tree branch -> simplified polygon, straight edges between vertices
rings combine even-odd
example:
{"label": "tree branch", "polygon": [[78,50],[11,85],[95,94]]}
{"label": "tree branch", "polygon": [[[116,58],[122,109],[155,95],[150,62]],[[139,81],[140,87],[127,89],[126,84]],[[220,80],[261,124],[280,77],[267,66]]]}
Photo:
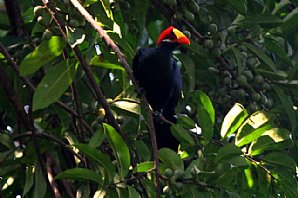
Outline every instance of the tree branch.
{"label": "tree branch", "polygon": [[[89,65],[84,58],[81,52],[77,46],[76,46],[72,48],[76,56],[84,70],[89,81],[97,97],[97,101],[101,104],[105,111],[106,115],[106,117],[111,125],[115,128],[124,139],[126,139],[124,134],[121,130],[116,120],[104,95],[101,90],[100,86],[97,83],[89,66]],[[67,37],[64,29],[62,24],[63,24],[62,20],[60,19],[59,14],[56,9],[54,5],[49,1],[51,0],[42,0],[44,4],[48,9],[52,16],[55,22],[59,28],[65,40],[67,40]]]}
{"label": "tree branch", "polygon": [[[113,50],[118,58],[120,63],[122,64],[126,71],[133,84],[138,88],[139,88],[138,82],[136,80],[133,75],[133,73],[129,66],[129,65],[119,48],[111,38],[107,35],[106,31],[101,28],[93,18],[81,4],[76,0],[70,0],[71,2],[98,33],[102,38],[106,44],[108,46]],[[153,122],[152,111],[146,98],[143,93],[141,97],[143,103],[145,104],[145,109],[147,113],[147,119],[148,127],[150,132],[152,145],[153,147],[154,162],[156,173],[156,184],[157,188],[156,189],[157,197],[160,197],[160,191],[159,172],[158,151],[157,146],[155,130]]]}
{"label": "tree branch", "polygon": [[[67,144],[61,140],[47,133],[35,132],[35,136],[41,138],[47,139],[57,143],[59,145],[63,148],[67,149],[67,150],[79,159],[84,162],[84,158],[80,155],[76,153],[71,149],[71,145]],[[17,135],[15,135],[11,138],[14,140],[17,140],[23,138],[23,137],[32,136],[34,135],[32,131],[28,131]]]}

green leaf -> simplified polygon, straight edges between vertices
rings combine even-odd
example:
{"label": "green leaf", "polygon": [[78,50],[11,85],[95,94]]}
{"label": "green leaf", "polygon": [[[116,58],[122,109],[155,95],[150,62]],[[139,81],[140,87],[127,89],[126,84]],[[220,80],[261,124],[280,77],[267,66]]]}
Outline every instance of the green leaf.
{"label": "green leaf", "polygon": [[42,170],[39,164],[36,161],[35,166],[35,175],[34,188],[33,197],[36,198],[44,197],[46,193],[47,189],[47,184],[45,180],[44,176],[42,172]]}
{"label": "green leaf", "polygon": [[121,173],[119,173],[121,177],[125,177],[127,174],[129,170],[130,162],[130,155],[129,150],[126,144],[121,137],[114,128],[109,125],[105,123],[103,123],[104,128],[104,132],[107,139],[112,148],[115,155],[117,159],[119,171]]}
{"label": "green leaf", "polygon": [[12,140],[10,136],[4,133],[0,133],[0,144],[4,145],[5,146],[10,149],[14,148],[14,145]]}
{"label": "green leaf", "polygon": [[103,129],[100,125],[99,127],[90,139],[89,142],[89,146],[95,147],[99,147],[102,143],[105,137]]}
{"label": "green leaf", "polygon": [[109,69],[113,69],[118,70],[125,71],[124,67],[122,67],[122,66],[107,62],[103,62],[99,56],[95,56],[90,62],[90,66],[91,65],[97,66]]}
{"label": "green leaf", "polygon": [[274,86],[274,90],[276,93],[280,101],[283,106],[286,113],[291,124],[291,130],[294,132],[296,128],[297,124],[297,119],[295,111],[293,108],[294,105],[293,104],[291,100],[281,89],[276,86]]}
{"label": "green leaf", "polygon": [[261,154],[262,153],[266,150],[281,149],[289,148],[293,146],[294,146],[293,142],[291,138],[291,134],[287,129],[273,128],[263,133],[257,140],[252,143],[248,151],[249,155],[253,155],[252,156]]}
{"label": "green leaf", "polygon": [[159,151],[158,156],[161,161],[167,166],[172,169],[175,170],[179,169],[184,170],[184,166],[183,162],[177,153],[172,150],[168,148],[161,148]]}
{"label": "green leaf", "polygon": [[278,57],[285,63],[289,65],[292,65],[291,60],[288,55],[283,46],[280,45],[276,40],[268,38],[265,38],[264,42],[264,46],[269,50],[272,52]]}
{"label": "green leaf", "polygon": [[277,16],[265,13],[261,13],[263,14],[257,14],[249,16],[238,22],[241,24],[257,24],[261,25],[261,26],[266,28],[267,27],[274,27],[280,24],[282,24],[283,21]]}
{"label": "green leaf", "polygon": [[26,170],[26,177],[25,184],[23,190],[22,196],[25,197],[25,196],[30,190],[33,186],[34,182],[34,174],[33,170],[34,170],[32,166],[28,166]]}
{"label": "green leaf", "polygon": [[225,139],[231,134],[235,132],[240,126],[244,121],[248,115],[247,111],[244,108],[241,104],[237,103],[236,103],[224,118],[223,124],[222,124],[220,133],[222,138]]}
{"label": "green leaf", "polygon": [[284,71],[280,70],[273,71],[269,71],[265,69],[255,69],[256,73],[261,74],[263,76],[268,78],[272,80],[286,80],[288,78],[288,74]]}
{"label": "green leaf", "polygon": [[249,43],[244,43],[246,42],[242,43],[252,52],[262,61],[268,66],[271,71],[276,71],[276,66],[275,64],[270,57],[269,57],[261,50],[254,45]]}
{"label": "green leaf", "polygon": [[148,162],[144,162],[137,164],[137,165],[134,172],[147,172],[153,169],[154,167],[154,162],[152,161],[146,161]]}
{"label": "green leaf", "polygon": [[74,78],[76,69],[73,62],[73,61],[68,60],[70,61],[63,61],[53,67],[48,71],[39,84],[36,89],[33,96],[33,111],[44,108],[57,101],[63,94],[72,82]]}
{"label": "green leaf", "polygon": [[288,154],[280,152],[272,152],[268,154],[263,158],[263,159],[265,163],[267,163],[278,166],[284,167],[289,169],[293,172],[296,172],[296,164],[294,160]]}
{"label": "green leaf", "polygon": [[140,194],[138,193],[134,187],[129,186],[127,187],[128,189],[128,198],[141,198]]}
{"label": "green leaf", "polygon": [[181,143],[185,143],[188,146],[194,146],[194,144],[195,144],[193,139],[187,131],[181,126],[177,124],[173,124],[175,125],[171,125],[171,131],[175,138],[179,140]]}
{"label": "green leaf", "polygon": [[265,113],[260,111],[258,111],[250,116],[240,127],[237,132],[235,144],[239,147],[240,147],[251,142],[255,140],[265,132],[271,128],[271,125],[266,123],[270,120],[269,119]]}
{"label": "green leaf", "polygon": [[195,128],[195,124],[196,124],[191,118],[186,115],[179,115],[177,119],[177,123],[182,126],[188,129],[191,129]]}
{"label": "green leaf", "polygon": [[189,91],[192,92],[194,90],[195,86],[195,66],[193,60],[190,58],[191,57],[185,54],[179,53],[180,54],[176,54],[176,55],[182,63],[186,71],[189,81]]}
{"label": "green leaf", "polygon": [[296,8],[292,10],[291,13],[288,14],[283,20],[283,24],[281,25],[281,29],[283,33],[290,33],[297,30],[298,24],[298,8]]}
{"label": "green leaf", "polygon": [[115,107],[119,109],[124,110],[131,113],[135,114],[140,115],[141,113],[140,105],[136,102],[128,99],[129,100],[124,99],[122,100],[118,100],[113,102],[111,106],[111,107],[115,108]]}
{"label": "green leaf", "polygon": [[229,0],[229,2],[234,9],[239,13],[243,15],[246,15],[247,11],[247,4],[246,0]]}
{"label": "green leaf", "polygon": [[245,65],[244,64],[246,59],[244,55],[240,52],[238,48],[232,46],[231,48],[236,60],[236,62],[238,69],[238,74],[240,74],[244,71],[245,67]]}
{"label": "green leaf", "polygon": [[83,168],[75,168],[71,169],[68,169],[65,171],[58,174],[55,178],[56,179],[65,179],[74,180],[89,181],[93,181],[99,184],[102,184],[102,180],[101,175],[89,169]]}
{"label": "green leaf", "polygon": [[135,150],[137,152],[136,154],[140,157],[138,158],[142,161],[149,161],[151,158],[151,150],[150,150],[145,142],[140,140],[136,140],[132,142],[134,146]]}
{"label": "green leaf", "polygon": [[86,144],[76,144],[72,145],[79,149],[79,151],[89,158],[90,159],[96,162],[103,167],[104,167],[105,171],[107,174],[110,183],[111,182],[112,182],[114,178],[115,174],[115,167],[110,159],[110,157],[109,156],[104,154],[99,150],[93,147]]}
{"label": "green leaf", "polygon": [[211,101],[209,97],[202,91],[199,90],[194,93],[195,99],[196,103],[197,101],[198,106],[202,106],[208,113],[209,116],[212,123],[213,125],[215,122],[215,111]]}
{"label": "green leaf", "polygon": [[206,143],[210,141],[213,135],[214,131],[213,124],[208,112],[207,112],[206,108],[205,110],[202,106],[199,106],[197,110],[197,113],[199,124],[201,128],[202,134],[206,142]]}
{"label": "green leaf", "polygon": [[216,162],[221,162],[219,161],[231,159],[232,157],[239,156],[242,154],[241,149],[233,144],[228,144],[226,145],[220,149],[217,153],[217,155],[215,159]]}
{"label": "green leaf", "polygon": [[45,40],[32,52],[25,57],[21,64],[20,71],[21,75],[28,75],[33,73],[43,66],[44,65],[50,62],[60,55],[66,45],[63,39],[57,36],[52,36],[50,40]]}

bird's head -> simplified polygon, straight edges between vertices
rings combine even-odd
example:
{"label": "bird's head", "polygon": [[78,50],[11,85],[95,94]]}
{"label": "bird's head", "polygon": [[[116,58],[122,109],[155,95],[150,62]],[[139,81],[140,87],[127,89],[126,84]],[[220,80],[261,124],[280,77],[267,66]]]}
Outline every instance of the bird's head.
{"label": "bird's head", "polygon": [[158,39],[157,44],[158,45],[159,45],[163,42],[166,42],[180,44],[185,44],[189,45],[190,43],[190,41],[188,37],[186,36],[180,31],[172,26],[170,26],[161,33]]}

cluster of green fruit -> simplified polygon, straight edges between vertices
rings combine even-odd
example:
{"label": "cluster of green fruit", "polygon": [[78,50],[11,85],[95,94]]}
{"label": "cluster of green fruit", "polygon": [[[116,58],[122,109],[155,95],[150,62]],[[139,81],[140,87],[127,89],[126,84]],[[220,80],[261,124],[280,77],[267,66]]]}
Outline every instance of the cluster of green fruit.
{"label": "cluster of green fruit", "polygon": [[174,171],[172,169],[168,168],[164,170],[166,171],[165,172],[164,175],[166,179],[166,184],[163,188],[163,193],[164,193],[170,196],[171,194],[172,196],[175,191],[181,191],[183,188],[183,184],[181,180],[183,179],[184,175],[185,174],[183,170],[179,169],[178,169]]}
{"label": "cluster of green fruit", "polygon": [[[79,14],[78,13],[75,8],[71,5],[69,0],[65,0],[62,2],[58,2],[55,4],[57,12],[60,14],[59,18],[62,19],[65,24],[67,24],[67,27],[72,28],[77,28],[85,25],[85,21],[83,17]],[[34,14],[37,19],[37,21],[40,25],[44,27],[44,31],[42,35],[42,40],[49,40],[52,36],[53,35],[60,35],[61,33],[60,29],[55,25],[53,25],[53,20],[52,16],[48,10],[45,6],[44,6],[39,5],[34,7]]]}
{"label": "cluster of green fruit", "polygon": [[[252,68],[256,67],[259,63],[257,58],[247,58],[246,60],[247,68],[241,72],[236,71],[236,67],[222,72],[217,72],[221,74],[220,79],[219,87],[216,92],[209,93],[215,98],[216,102],[220,105],[224,105],[228,107],[232,106],[236,101],[244,105],[252,112],[261,109],[270,109],[273,105],[273,100],[271,96],[271,91],[272,87],[269,81],[260,74],[256,74]],[[211,70],[215,71],[217,69],[212,68]]]}

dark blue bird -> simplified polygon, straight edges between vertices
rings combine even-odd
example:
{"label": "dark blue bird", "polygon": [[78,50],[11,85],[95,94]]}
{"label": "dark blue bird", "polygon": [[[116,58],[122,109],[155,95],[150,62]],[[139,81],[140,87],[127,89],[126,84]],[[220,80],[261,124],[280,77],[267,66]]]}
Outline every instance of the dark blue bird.
{"label": "dark blue bird", "polygon": [[[143,89],[150,105],[155,112],[161,113],[168,120],[175,123],[176,122],[175,113],[175,108],[178,102],[181,92],[182,81],[180,72],[176,62],[172,55],[173,50],[181,44],[190,44],[189,39],[181,32],[172,26],[163,31],[159,37],[157,42],[157,46],[153,48],[143,48],[139,49],[133,61],[133,72],[140,85]],[[155,125],[158,148],[167,147],[177,151],[179,143],[171,133],[169,124],[164,122],[156,117],[154,120],[154,127]]]}

